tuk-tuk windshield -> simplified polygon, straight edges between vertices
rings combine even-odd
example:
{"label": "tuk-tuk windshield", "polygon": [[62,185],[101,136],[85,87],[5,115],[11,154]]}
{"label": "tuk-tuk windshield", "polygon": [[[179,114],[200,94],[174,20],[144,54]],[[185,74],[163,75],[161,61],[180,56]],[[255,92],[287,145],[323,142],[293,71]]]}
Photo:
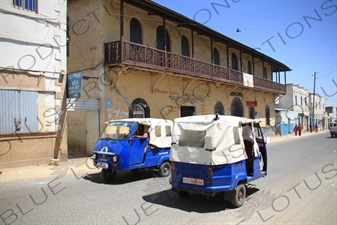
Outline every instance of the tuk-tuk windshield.
{"label": "tuk-tuk windshield", "polygon": [[135,123],[133,122],[129,122],[122,121],[118,122],[109,122],[106,126],[101,136],[101,139],[109,139],[120,140],[124,140],[128,138],[130,134],[132,126]]}

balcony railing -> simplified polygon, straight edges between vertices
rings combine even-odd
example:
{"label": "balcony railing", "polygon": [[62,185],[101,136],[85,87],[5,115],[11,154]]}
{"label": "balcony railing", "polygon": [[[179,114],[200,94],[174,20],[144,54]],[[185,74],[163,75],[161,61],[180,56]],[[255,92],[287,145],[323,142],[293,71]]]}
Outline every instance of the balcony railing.
{"label": "balcony railing", "polygon": [[[188,57],[161,50],[147,46],[127,41],[116,41],[105,44],[105,64],[106,66],[123,63],[124,64],[135,65],[142,67],[174,72],[208,79],[216,80],[233,84],[244,86],[243,73],[239,71],[234,70],[221,66],[201,61]],[[284,94],[286,93],[286,86],[257,76],[253,76],[254,80],[254,88],[277,93]]]}

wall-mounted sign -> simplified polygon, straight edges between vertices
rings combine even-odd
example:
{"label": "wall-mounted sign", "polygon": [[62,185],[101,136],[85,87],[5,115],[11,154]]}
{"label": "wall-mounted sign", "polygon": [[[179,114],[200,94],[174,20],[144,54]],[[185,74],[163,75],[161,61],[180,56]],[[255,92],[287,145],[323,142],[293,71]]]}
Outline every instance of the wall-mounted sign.
{"label": "wall-mounted sign", "polygon": [[257,107],[257,101],[246,101],[246,106],[249,107]]}
{"label": "wall-mounted sign", "polygon": [[244,86],[250,87],[254,87],[254,82],[253,75],[245,73],[243,73],[243,80]]}
{"label": "wall-mounted sign", "polygon": [[82,90],[82,85],[83,71],[82,71],[80,72],[79,72],[68,74],[67,79],[67,98],[80,98]]}

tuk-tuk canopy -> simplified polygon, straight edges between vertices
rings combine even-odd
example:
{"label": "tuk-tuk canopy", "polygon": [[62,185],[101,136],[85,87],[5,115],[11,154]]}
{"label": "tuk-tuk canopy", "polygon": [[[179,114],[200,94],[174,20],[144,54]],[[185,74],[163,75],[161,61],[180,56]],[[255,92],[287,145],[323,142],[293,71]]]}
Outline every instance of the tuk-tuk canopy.
{"label": "tuk-tuk canopy", "polygon": [[210,165],[215,165],[228,164],[238,162],[247,158],[244,148],[244,144],[242,135],[243,125],[250,124],[252,128],[255,124],[261,122],[257,120],[233,116],[211,115],[202,115],[198,116],[193,116],[174,119],[172,142],[170,161]]}
{"label": "tuk-tuk canopy", "polygon": [[156,146],[160,148],[167,148],[171,146],[172,130],[173,125],[173,121],[169,120],[153,118],[127,118],[129,119],[111,120],[106,122],[106,124],[116,122],[128,122],[140,124],[145,126],[145,130],[149,135],[149,144],[152,145]]}

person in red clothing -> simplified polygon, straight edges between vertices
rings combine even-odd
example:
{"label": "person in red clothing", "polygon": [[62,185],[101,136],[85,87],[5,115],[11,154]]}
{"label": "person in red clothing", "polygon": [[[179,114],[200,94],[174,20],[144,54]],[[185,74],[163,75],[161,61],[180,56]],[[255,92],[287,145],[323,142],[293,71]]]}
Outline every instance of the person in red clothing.
{"label": "person in red clothing", "polygon": [[294,128],[295,137],[296,135],[297,137],[298,129],[297,123]]}
{"label": "person in red clothing", "polygon": [[148,138],[148,133],[146,132],[145,131],[144,125],[139,125],[137,129],[136,134],[134,136],[138,138]]}
{"label": "person in red clothing", "polygon": [[317,134],[318,130],[318,126],[319,125],[315,124],[315,131]]}
{"label": "person in red clothing", "polygon": [[300,137],[301,136],[302,126],[299,122],[298,128],[297,126],[297,130]]}

